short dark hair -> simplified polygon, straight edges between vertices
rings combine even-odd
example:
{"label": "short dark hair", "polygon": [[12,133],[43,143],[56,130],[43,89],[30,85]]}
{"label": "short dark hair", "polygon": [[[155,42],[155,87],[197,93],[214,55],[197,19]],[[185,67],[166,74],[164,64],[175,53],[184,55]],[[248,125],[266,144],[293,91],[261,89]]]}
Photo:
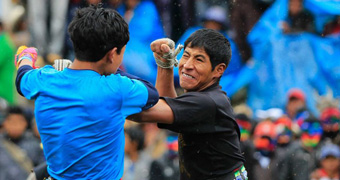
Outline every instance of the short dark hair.
{"label": "short dark hair", "polygon": [[143,149],[144,147],[144,137],[145,137],[144,133],[141,128],[140,126],[136,125],[137,126],[133,126],[125,129],[125,132],[129,137],[132,142],[136,142],[137,144],[137,150],[139,151]]}
{"label": "short dark hair", "polygon": [[203,48],[208,55],[210,59],[212,67],[212,71],[218,64],[222,63],[226,63],[227,68],[231,58],[231,50],[230,43],[226,37],[217,31],[215,30],[204,28],[205,29],[200,29],[196,31],[185,41],[184,45],[184,49],[187,47],[193,48],[197,47],[199,48]]}
{"label": "short dark hair", "polygon": [[81,61],[87,61],[94,62],[98,61],[103,58],[108,51],[117,46],[117,53],[120,54],[122,48],[126,45],[129,40],[129,34],[128,25],[121,16],[118,12],[112,9],[108,9],[102,8],[102,3],[97,5],[91,5],[88,7],[78,9],[76,13],[68,27],[68,31],[73,44],[76,58]]}
{"label": "short dark hair", "polygon": [[19,106],[10,106],[10,108],[9,106],[5,116],[5,119],[11,115],[15,114],[20,115],[24,117],[27,122],[28,120],[28,119],[23,108]]}

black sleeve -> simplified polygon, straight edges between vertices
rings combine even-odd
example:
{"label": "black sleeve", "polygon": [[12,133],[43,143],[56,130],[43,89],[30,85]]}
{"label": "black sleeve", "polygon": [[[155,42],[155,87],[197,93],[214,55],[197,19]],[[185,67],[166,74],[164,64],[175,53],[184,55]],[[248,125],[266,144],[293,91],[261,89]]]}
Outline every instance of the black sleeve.
{"label": "black sleeve", "polygon": [[24,96],[21,91],[20,84],[22,78],[28,71],[33,70],[33,67],[28,65],[23,65],[25,66],[21,66],[18,70],[17,72],[16,83],[16,88],[18,93],[22,96]]}
{"label": "black sleeve", "polygon": [[154,86],[149,82],[138,77],[125,72],[120,69],[118,69],[116,73],[116,74],[120,74],[121,76],[125,76],[131,79],[135,79],[138,80],[144,84],[148,91],[148,99],[146,104],[142,109],[142,110],[146,110],[152,107],[157,103],[159,99],[159,95],[158,92]]}
{"label": "black sleeve", "polygon": [[204,94],[197,92],[192,93],[187,93],[183,95],[176,98],[161,97],[165,100],[172,110],[174,114],[174,120],[173,124],[163,124],[159,123],[157,127],[168,129],[175,132],[182,133],[205,133],[214,132],[215,126],[216,109],[216,105],[214,101],[208,96]]}

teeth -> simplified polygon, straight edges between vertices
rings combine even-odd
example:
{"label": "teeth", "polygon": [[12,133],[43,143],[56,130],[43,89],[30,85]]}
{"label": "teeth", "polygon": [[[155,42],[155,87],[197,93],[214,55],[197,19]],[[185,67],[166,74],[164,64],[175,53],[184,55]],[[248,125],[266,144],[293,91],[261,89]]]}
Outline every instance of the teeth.
{"label": "teeth", "polygon": [[194,79],[194,77],[184,73],[181,73],[186,77],[188,77]]}

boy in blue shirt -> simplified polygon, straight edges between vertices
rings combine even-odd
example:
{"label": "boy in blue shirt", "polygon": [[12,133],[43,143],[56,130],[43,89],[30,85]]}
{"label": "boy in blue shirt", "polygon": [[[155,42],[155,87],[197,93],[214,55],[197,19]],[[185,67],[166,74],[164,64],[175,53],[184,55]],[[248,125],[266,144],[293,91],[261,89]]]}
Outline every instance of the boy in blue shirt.
{"label": "boy in blue shirt", "polygon": [[158,102],[158,94],[155,88],[148,82],[122,72],[118,68],[122,62],[126,44],[129,40],[128,26],[121,16],[113,9],[104,9],[99,5],[79,9],[68,28],[69,33],[75,49],[75,58],[71,66],[61,71],[57,71],[51,65],[35,70],[35,64],[37,53],[35,48],[20,47],[17,53],[15,64],[18,69],[16,84],[18,92],[26,98],[35,100],[35,113],[38,129],[40,133],[47,164],[47,170],[52,179],[109,179],[113,180],[120,179],[123,174],[124,140],[124,123],[127,116],[138,113],[151,107]]}

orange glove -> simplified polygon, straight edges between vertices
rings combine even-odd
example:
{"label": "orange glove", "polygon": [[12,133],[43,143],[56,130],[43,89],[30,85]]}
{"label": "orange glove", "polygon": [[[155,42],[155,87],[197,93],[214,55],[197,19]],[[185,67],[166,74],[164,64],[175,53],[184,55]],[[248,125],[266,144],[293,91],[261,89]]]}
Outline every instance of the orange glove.
{"label": "orange glove", "polygon": [[23,59],[27,59],[31,61],[32,61],[32,66],[34,69],[38,68],[40,68],[35,66],[35,62],[37,61],[37,52],[38,50],[36,48],[32,47],[20,46],[17,51],[16,55],[15,56],[15,62],[14,62],[17,69],[18,69],[20,63]]}

